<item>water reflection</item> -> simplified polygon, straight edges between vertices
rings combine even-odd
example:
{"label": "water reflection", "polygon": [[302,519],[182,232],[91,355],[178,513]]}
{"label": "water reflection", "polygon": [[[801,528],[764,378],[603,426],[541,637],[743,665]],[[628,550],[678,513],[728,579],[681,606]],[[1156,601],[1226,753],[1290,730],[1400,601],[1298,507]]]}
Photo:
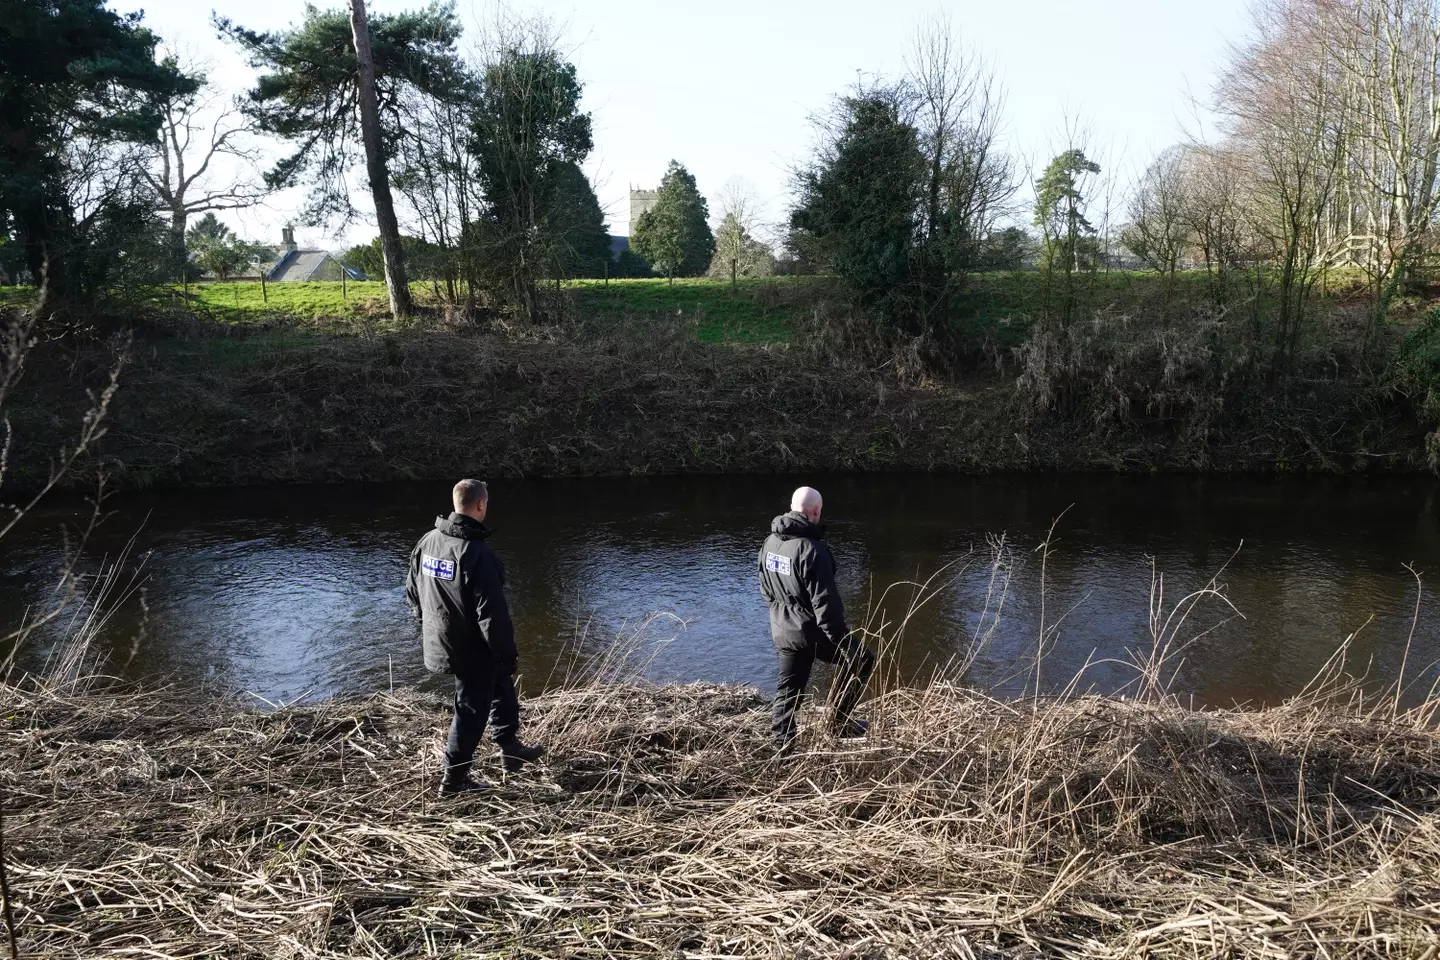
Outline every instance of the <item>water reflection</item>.
{"label": "water reflection", "polygon": [[[1047,690],[1083,671],[1082,686],[1115,691],[1133,678],[1127,651],[1150,647],[1152,568],[1162,574],[1167,608],[1217,574],[1240,613],[1177,657],[1177,688],[1207,703],[1272,700],[1300,689],[1349,634],[1359,629],[1353,660],[1382,680],[1397,674],[1417,589],[1403,563],[1435,568],[1435,482],[1425,479],[1259,481],[1221,478],[804,477],[822,489],[851,623],[897,624],[916,593],[886,585],[926,578],[951,562],[944,591],[913,613],[893,663],[902,676],[913,679],[965,655],[987,603],[993,612],[1008,576],[1002,614],[989,644],[975,659],[972,679],[1013,695],[1032,683],[1041,618],[1054,630],[1040,673]],[[135,496],[111,501],[115,511],[91,546],[91,563],[116,554],[134,531],[147,560],[145,640],[126,669],[134,675],[170,675],[285,700],[424,681],[417,636],[401,600],[400,583],[408,550],[448,499],[447,483],[290,488]],[[737,477],[551,481],[493,485],[494,546],[507,563],[525,673],[532,687],[563,671],[576,644],[599,650],[617,633],[643,627],[655,679],[773,683],[774,662],[754,574],[754,551],[799,478]],[[44,599],[60,561],[56,526],[76,517],[78,505],[55,501],[0,550],[0,622],[10,625]],[[1440,657],[1434,604],[1426,595],[1410,659],[1412,676]],[[142,621],[139,603],[131,601],[107,626],[104,642],[128,652]],[[1184,640],[1232,615],[1221,603],[1200,605],[1177,638]],[[1037,546],[1063,511],[1043,573]],[[1003,532],[1006,546],[1000,576],[992,566],[993,540]],[[43,643],[26,655],[33,666],[44,654]]]}

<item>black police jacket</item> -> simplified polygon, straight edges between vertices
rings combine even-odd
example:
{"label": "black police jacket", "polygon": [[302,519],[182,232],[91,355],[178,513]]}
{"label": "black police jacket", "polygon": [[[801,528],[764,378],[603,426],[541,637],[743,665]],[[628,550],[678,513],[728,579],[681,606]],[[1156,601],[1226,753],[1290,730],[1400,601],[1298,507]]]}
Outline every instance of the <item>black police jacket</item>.
{"label": "black police jacket", "polygon": [[811,523],[802,513],[792,511],[773,519],[770,533],[758,555],[760,591],[769,604],[772,638],[778,650],[799,650],[819,641],[838,645],[848,633],[842,601],[835,582],[835,566],[830,550],[824,542],[824,527]]}
{"label": "black police jacket", "polygon": [[490,532],[479,522],[454,512],[447,517],[437,517],[434,529],[423,536],[412,551],[406,581],[406,600],[422,624],[425,668],[436,673],[462,673],[492,665],[512,665],[517,657],[514,629],[504,591],[505,577],[503,563],[485,542]]}

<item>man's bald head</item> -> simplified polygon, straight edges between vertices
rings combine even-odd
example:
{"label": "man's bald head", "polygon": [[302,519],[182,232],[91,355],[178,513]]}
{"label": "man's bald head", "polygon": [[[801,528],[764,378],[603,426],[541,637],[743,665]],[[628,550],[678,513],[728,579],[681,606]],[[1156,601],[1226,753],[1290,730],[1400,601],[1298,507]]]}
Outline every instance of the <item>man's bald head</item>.
{"label": "man's bald head", "polygon": [[808,486],[799,488],[792,493],[791,510],[802,514],[813,523],[819,521],[823,507],[823,499],[818,490]]}

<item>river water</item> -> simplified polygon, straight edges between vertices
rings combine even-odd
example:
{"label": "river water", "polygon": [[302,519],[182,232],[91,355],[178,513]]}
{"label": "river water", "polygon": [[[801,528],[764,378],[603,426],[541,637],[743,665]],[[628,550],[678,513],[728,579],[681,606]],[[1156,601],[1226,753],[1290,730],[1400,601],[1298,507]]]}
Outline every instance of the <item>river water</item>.
{"label": "river water", "polygon": [[[1440,652],[1440,610],[1405,565],[1425,574],[1440,569],[1436,482],[1423,478],[1305,479],[901,476],[751,477],[556,480],[492,485],[492,545],[507,565],[525,689],[533,692],[600,658],[659,680],[706,680],[774,684],[774,658],[755,574],[755,551],[800,481],[819,486],[852,626],[866,626],[885,647],[888,673],[908,682],[966,665],[966,679],[1008,695],[1075,682],[1085,690],[1124,691],[1153,647],[1152,606],[1169,616],[1181,598],[1215,578],[1225,597],[1204,597],[1166,637],[1173,643],[1165,672],[1173,690],[1200,703],[1273,702],[1299,691],[1352,633],[1350,668],[1381,687],[1397,678],[1410,639],[1406,675],[1412,697],[1433,681]],[[427,483],[225,490],[116,497],[82,561],[93,589],[105,564],[126,555],[95,644],[116,672],[246,693],[276,704],[437,680],[425,676],[401,587],[408,550],[448,502],[448,484]],[[54,498],[0,546],[0,628],[10,629],[46,603],[65,551],[61,529],[83,517],[83,503]],[[43,669],[58,637],[74,629],[74,609],[21,651],[26,668]],[[927,591],[903,585],[932,578]]]}

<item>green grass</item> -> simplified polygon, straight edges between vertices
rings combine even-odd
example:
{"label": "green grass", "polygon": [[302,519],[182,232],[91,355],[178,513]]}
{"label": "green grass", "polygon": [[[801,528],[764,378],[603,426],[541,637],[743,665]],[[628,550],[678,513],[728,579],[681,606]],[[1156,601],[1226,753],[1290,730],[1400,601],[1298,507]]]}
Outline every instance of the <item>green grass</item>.
{"label": "green grass", "polygon": [[[972,275],[960,302],[959,326],[966,336],[978,337],[989,333],[1001,346],[1014,346],[1024,340],[1032,320],[1059,308],[1062,301],[1063,278],[1056,276],[1049,279],[1039,271],[981,273]],[[1178,272],[1168,292],[1163,278],[1152,271],[1115,270],[1075,275],[1076,304],[1082,314],[1100,310],[1150,317],[1209,305],[1211,294],[1208,278],[1204,270]]]}
{"label": "green grass", "polygon": [[[572,321],[594,324],[635,316],[687,325],[702,342],[760,344],[786,342],[795,336],[798,323],[834,281],[823,277],[742,278],[734,290],[727,279],[681,278],[672,283],[660,278],[564,281],[559,290],[566,303],[561,313]],[[360,320],[383,329],[390,324],[383,282],[313,282],[260,284],[249,282],[197,283],[187,288],[193,312],[219,322],[244,325],[284,319],[340,331]],[[955,321],[961,335],[978,342],[988,336],[1003,348],[1023,343],[1033,319],[1059,308],[1061,280],[1035,271],[979,273],[971,276]],[[1077,306],[1082,315],[1097,311],[1138,317],[1182,316],[1210,309],[1210,280],[1204,270],[1178,272],[1172,286],[1152,271],[1112,271],[1076,276]],[[31,287],[0,288],[0,307],[24,304],[35,295]],[[1355,286],[1356,280],[1334,271],[1327,291],[1332,298]],[[416,281],[411,287],[418,304],[434,304],[433,285]],[[1237,274],[1232,284],[1231,302],[1244,301],[1246,278]],[[545,296],[554,296],[554,286],[545,284]]]}
{"label": "green grass", "polygon": [[[192,284],[189,288],[190,299],[200,310],[221,319],[243,322],[278,316],[307,320],[330,318],[350,318],[388,312],[385,283],[376,281],[342,283],[338,282],[302,282],[266,284],[263,290],[260,284],[253,282]],[[429,291],[427,286],[414,284],[416,296]]]}
{"label": "green grass", "polygon": [[[729,281],[701,278],[666,281],[665,279],[566,280],[560,287],[573,315],[583,321],[619,319],[627,314],[658,318],[674,318],[677,323],[695,324],[698,338],[705,342],[765,343],[787,341],[793,334],[796,314],[804,309],[815,278],[744,279],[732,290]],[[204,313],[225,321],[244,323],[282,316],[307,321],[384,317],[388,310],[384,283],[373,281],[347,284],[343,295],[339,282],[269,283],[264,292],[253,282],[193,284],[188,288],[193,302]],[[411,289],[420,304],[434,301],[431,284],[417,281]]]}
{"label": "green grass", "polygon": [[698,338],[705,342],[769,343],[786,341],[793,336],[796,319],[807,307],[820,278],[748,278],[740,280],[733,291],[729,281],[709,278],[677,279],[672,283],[661,278],[609,280],[577,280],[565,282],[561,288],[571,294],[577,315],[585,319],[619,318],[629,313],[696,323]]}
{"label": "green grass", "polygon": [[35,288],[30,286],[0,286],[0,309],[19,308],[29,306],[35,297]]}
{"label": "green grass", "polygon": [[[727,279],[681,278],[672,283],[660,278],[564,281],[560,287],[569,317],[585,323],[603,323],[633,316],[691,326],[701,342],[759,344],[786,342],[794,337],[798,322],[832,280],[821,277],[742,278],[733,290]],[[362,320],[384,329],[389,323],[385,285],[380,281],[275,283],[265,285],[249,282],[191,284],[188,290],[193,311],[223,323],[245,325],[283,319],[335,330]],[[957,323],[963,335],[979,340],[988,335],[1004,348],[1023,342],[1032,320],[1058,305],[1058,278],[1047,288],[1046,278],[1036,271],[975,274],[961,302]],[[1159,313],[1164,297],[1161,278],[1152,272],[1111,271],[1076,278],[1082,311],[1104,308],[1141,315]],[[1207,279],[1203,270],[1178,273],[1167,310],[1208,303]],[[34,293],[29,288],[0,288],[0,304],[22,303]],[[411,289],[418,303],[434,303],[433,286],[427,282],[415,282]],[[553,296],[554,286],[547,284],[543,292]]]}

